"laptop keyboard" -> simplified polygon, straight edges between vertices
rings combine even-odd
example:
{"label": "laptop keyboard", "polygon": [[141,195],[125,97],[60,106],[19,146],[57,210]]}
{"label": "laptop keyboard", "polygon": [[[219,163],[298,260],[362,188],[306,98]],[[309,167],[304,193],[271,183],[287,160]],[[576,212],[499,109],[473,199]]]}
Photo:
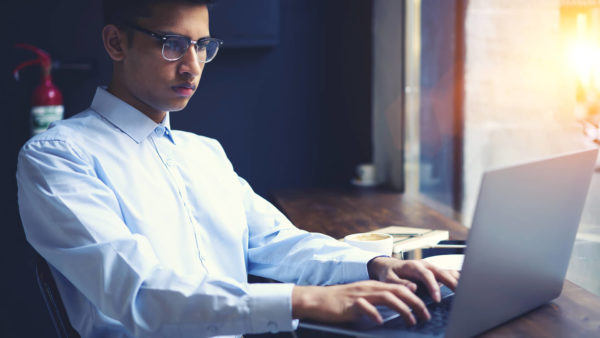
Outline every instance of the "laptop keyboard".
{"label": "laptop keyboard", "polygon": [[442,299],[441,303],[430,303],[427,307],[432,318],[428,321],[423,321],[419,320],[415,326],[407,326],[403,318],[397,317],[383,324],[383,327],[396,329],[401,328],[405,331],[412,332],[419,332],[419,333],[436,335],[442,333],[447,326],[452,300],[455,297],[449,296]]}
{"label": "laptop keyboard", "polygon": [[[447,326],[450,309],[454,297],[454,292],[445,286],[440,289],[442,298],[441,302],[437,303],[432,299],[424,285],[418,283],[417,295],[426,305],[431,316],[430,321],[425,321],[417,319],[417,324],[413,326],[407,325],[402,317],[394,311],[384,306],[377,306],[378,310],[384,319],[384,324],[378,327],[391,328],[407,332],[416,332],[426,334],[436,335],[443,332]],[[376,329],[378,325],[367,317],[363,316],[358,322],[354,324],[355,328],[362,330]]]}

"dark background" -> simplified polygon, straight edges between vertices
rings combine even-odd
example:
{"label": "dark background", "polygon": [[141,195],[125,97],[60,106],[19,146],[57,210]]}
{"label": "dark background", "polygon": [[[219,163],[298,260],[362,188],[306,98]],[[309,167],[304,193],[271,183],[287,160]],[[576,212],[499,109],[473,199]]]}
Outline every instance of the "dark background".
{"label": "dark background", "polygon": [[[247,179],[258,193],[268,198],[273,189],[319,186],[347,187],[357,164],[371,160],[371,1],[321,0],[275,0],[277,13],[268,17],[278,34],[276,43],[250,43],[245,47],[224,48],[213,62],[206,67],[198,91],[187,108],[171,115],[172,127],[216,138],[221,142],[239,175]],[[26,242],[18,214],[15,176],[17,151],[29,137],[29,114],[31,93],[39,80],[39,67],[23,71],[21,82],[15,82],[11,70],[21,62],[34,57],[32,53],[12,48],[16,42],[27,42],[47,50],[55,59],[65,62],[85,62],[95,65],[92,71],[57,69],[54,73],[55,84],[63,91],[66,118],[88,107],[97,85],[108,83],[112,67],[101,44],[102,13],[100,0],[29,0],[1,3],[2,45],[1,100],[3,117],[2,164],[3,229],[2,234],[2,288],[0,337],[47,337],[55,334],[35,281],[32,251]],[[259,21],[263,18],[250,10],[236,10],[229,14],[232,24]],[[213,28],[213,36],[219,37]]]}

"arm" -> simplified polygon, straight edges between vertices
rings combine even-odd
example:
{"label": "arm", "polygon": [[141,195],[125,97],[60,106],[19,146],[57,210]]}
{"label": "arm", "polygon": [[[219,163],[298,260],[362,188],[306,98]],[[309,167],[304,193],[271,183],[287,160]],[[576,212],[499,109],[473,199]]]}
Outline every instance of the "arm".
{"label": "arm", "polygon": [[306,232],[297,228],[278,210],[271,204],[253,192],[249,185],[240,177],[241,186],[249,232],[249,273],[285,282],[290,282],[300,285],[331,285],[369,279],[367,264],[377,254],[355,248],[322,234]]}
{"label": "arm", "polygon": [[118,199],[114,192],[97,177],[92,160],[64,141],[50,140],[42,142],[36,141],[27,144],[20,154],[18,173],[20,211],[27,238],[34,248],[74,286],[72,297],[67,297],[67,302],[87,302],[75,308],[93,312],[92,307],[123,324],[133,336],[202,336],[218,334],[238,334],[250,332],[265,332],[273,329],[268,321],[278,322],[278,330],[292,330],[290,294],[293,285],[245,285],[225,277],[213,278],[207,275],[181,275],[161,264],[147,239],[140,234],[132,233],[123,220]]}
{"label": "arm", "polygon": [[[366,314],[376,321],[382,320],[373,305],[386,305],[402,314],[408,323],[414,323],[414,318],[410,312],[411,307],[420,318],[428,319],[429,315],[422,301],[414,295],[417,285],[406,278],[425,283],[434,297],[439,288],[436,278],[452,288],[456,285],[457,274],[448,274],[423,261],[402,261],[390,258],[380,257],[376,254],[358,249],[324,235],[308,233],[298,229],[280,212],[272,205],[254,193],[245,180],[239,178],[246,214],[249,231],[249,273],[282,281],[296,283],[292,293],[292,316],[297,319],[308,318],[338,322],[351,320],[362,314]],[[306,285],[331,285],[351,282],[347,285],[321,286],[302,286]],[[364,281],[370,278],[380,281]]]}
{"label": "arm", "polygon": [[[454,290],[459,275],[455,272],[443,271],[424,261],[403,261],[387,257],[379,257],[375,254],[360,250],[326,236],[306,233],[295,228],[278,210],[258,196],[254,194],[245,181],[241,180],[243,186],[250,234],[250,272],[274,279],[294,282],[299,285],[294,287],[292,294],[292,314],[294,318],[306,318],[338,322],[349,321],[363,314],[380,323],[381,318],[373,305],[385,305],[399,312],[408,323],[416,323],[409,309],[413,309],[420,318],[429,319],[429,315],[423,302],[413,294],[418,286],[412,281],[422,281],[435,300],[440,300],[438,280]],[[327,285],[362,281],[357,283],[324,287],[303,285]],[[363,281],[370,278],[378,281]]]}

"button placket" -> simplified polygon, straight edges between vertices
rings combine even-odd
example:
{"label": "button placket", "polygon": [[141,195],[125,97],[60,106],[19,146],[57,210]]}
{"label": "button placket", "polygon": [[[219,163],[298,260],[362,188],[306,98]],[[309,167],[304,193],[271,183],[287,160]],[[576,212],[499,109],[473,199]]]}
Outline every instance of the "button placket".
{"label": "button placket", "polygon": [[181,199],[189,221],[194,231],[196,246],[198,250],[199,259],[200,259],[208,272],[208,267],[206,266],[206,262],[200,251],[200,243],[199,238],[197,232],[197,224],[191,210],[187,193],[184,182],[180,175],[177,162],[171,159],[167,161],[168,170],[170,171],[176,182]]}
{"label": "button placket", "polygon": [[165,128],[162,126],[157,126],[154,130],[155,135],[158,137],[162,137],[165,133]]}
{"label": "button placket", "polygon": [[196,223],[189,206],[185,185],[179,173],[177,161],[170,156],[170,152],[159,145],[162,140],[161,138],[165,133],[165,129],[159,126],[155,128],[154,132],[158,137],[156,140],[154,136],[150,137],[157,153],[162,162],[172,178],[178,193],[180,201],[183,206],[190,225],[194,234],[194,241],[196,246],[198,259],[206,271],[208,272],[208,268],[205,259],[202,254],[200,248],[200,244],[197,231]]}
{"label": "button placket", "polygon": [[269,321],[267,324],[267,325],[269,332],[273,333],[277,333],[278,331],[278,327],[277,323],[273,321]]}
{"label": "button placket", "polygon": [[207,327],[207,332],[209,336],[213,336],[217,335],[218,330],[216,326],[215,325],[211,325]]}

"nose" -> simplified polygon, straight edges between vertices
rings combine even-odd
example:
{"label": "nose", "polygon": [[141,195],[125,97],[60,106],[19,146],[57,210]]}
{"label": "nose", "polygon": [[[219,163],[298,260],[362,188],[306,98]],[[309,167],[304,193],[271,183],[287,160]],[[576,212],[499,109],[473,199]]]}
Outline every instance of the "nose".
{"label": "nose", "polygon": [[194,78],[200,76],[204,67],[204,63],[199,61],[199,56],[196,50],[192,44],[190,46],[184,55],[180,60],[179,71],[180,74],[185,75],[190,78]]}

